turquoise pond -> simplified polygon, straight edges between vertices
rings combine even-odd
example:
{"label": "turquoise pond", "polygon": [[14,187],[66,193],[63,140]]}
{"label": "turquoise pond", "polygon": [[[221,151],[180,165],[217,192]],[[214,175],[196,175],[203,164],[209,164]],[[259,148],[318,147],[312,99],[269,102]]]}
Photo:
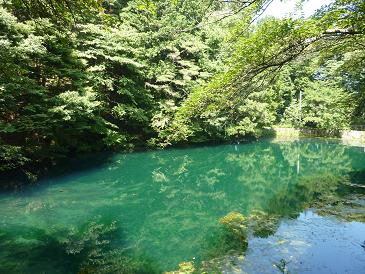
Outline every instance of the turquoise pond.
{"label": "turquoise pond", "polygon": [[[67,167],[50,172],[38,184],[16,191],[0,192],[0,273],[160,273],[177,270],[182,262],[194,267],[196,272],[219,273],[365,273],[365,148],[345,146],[335,141],[311,139],[293,141],[272,141],[266,140],[243,144],[222,145],[103,156],[103,161],[97,161],[100,155],[89,156],[82,159],[71,161]],[[232,216],[240,216],[228,222]]]}

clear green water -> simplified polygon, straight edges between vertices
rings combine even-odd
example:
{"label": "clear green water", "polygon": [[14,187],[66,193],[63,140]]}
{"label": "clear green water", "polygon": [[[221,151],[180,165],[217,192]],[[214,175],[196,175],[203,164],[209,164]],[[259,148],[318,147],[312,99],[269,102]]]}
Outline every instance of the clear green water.
{"label": "clear green water", "polygon": [[[20,191],[0,193],[0,273],[103,273],[159,273],[178,269],[181,262],[188,261],[193,262],[198,273],[203,268],[212,273],[222,272],[257,273],[280,273],[289,270],[301,273],[365,273],[365,250],[362,246],[365,239],[365,198],[365,155],[364,148],[349,147],[333,142],[308,139],[290,142],[275,142],[263,141],[238,145],[227,145],[114,155],[101,164],[94,167],[42,179],[39,184]],[[231,212],[238,212],[244,216],[260,216],[247,230],[246,239],[248,244],[236,243],[237,237],[229,237],[219,220]],[[88,157],[79,162],[70,162],[75,168],[88,162],[92,163],[95,159]]]}

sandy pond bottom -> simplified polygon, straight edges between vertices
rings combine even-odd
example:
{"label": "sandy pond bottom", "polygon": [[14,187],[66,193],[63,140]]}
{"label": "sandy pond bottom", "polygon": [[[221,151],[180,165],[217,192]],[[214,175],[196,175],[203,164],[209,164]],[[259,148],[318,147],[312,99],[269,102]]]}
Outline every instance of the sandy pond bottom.
{"label": "sandy pond bottom", "polygon": [[365,273],[365,153],[363,148],[345,146],[332,141],[304,139],[296,141],[275,142],[263,141],[238,145],[228,145],[125,154],[116,154],[105,159],[102,164],[92,165],[98,155],[70,162],[69,166],[50,172],[39,184],[16,191],[0,193],[0,273],[159,273],[174,271],[218,273]]}

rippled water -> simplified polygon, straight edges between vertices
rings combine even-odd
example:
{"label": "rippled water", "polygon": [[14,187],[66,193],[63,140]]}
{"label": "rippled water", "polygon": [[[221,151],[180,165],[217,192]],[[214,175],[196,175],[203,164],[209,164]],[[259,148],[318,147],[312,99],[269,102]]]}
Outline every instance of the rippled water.
{"label": "rippled water", "polygon": [[[57,176],[50,174],[37,185],[17,192],[0,193],[0,273],[160,273],[179,269],[179,263],[186,262],[198,272],[283,273],[365,273],[365,197],[365,148],[348,147],[331,141],[308,140],[277,142],[262,141],[246,144],[182,149],[115,155],[106,159],[103,164]],[[237,234],[236,223],[224,223],[223,216],[239,216],[245,223],[240,225]],[[69,163],[75,168],[97,159],[98,155]]]}

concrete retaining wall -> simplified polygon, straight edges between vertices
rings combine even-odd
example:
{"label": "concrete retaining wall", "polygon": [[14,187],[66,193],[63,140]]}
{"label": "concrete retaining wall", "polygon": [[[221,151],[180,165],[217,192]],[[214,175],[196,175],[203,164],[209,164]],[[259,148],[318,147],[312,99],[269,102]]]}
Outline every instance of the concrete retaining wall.
{"label": "concrete retaining wall", "polygon": [[338,131],[332,131],[316,129],[305,129],[283,128],[273,128],[275,138],[282,139],[297,139],[300,137],[332,137],[341,138],[342,142],[347,145],[358,146],[365,147],[365,131],[348,130]]}
{"label": "concrete retaining wall", "polygon": [[346,130],[342,132],[342,134],[341,138],[343,143],[345,144],[359,146],[365,146],[365,131]]}

